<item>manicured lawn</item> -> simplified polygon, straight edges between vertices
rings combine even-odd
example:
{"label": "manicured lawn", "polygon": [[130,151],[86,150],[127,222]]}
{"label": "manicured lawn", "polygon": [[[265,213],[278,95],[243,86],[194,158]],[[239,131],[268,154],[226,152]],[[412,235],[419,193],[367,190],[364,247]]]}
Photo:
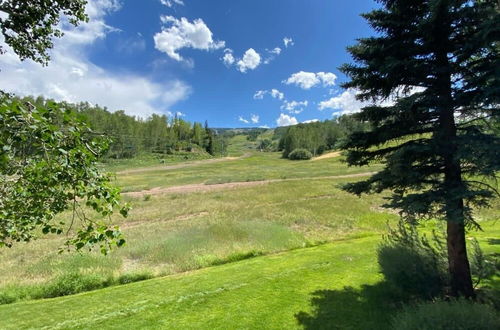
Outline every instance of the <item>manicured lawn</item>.
{"label": "manicured lawn", "polygon": [[381,279],[374,258],[378,236],[338,242],[316,247],[256,258],[182,274],[135,283],[67,297],[0,306],[1,327],[6,329],[37,328],[85,328],[89,329],[106,328],[203,328],[207,329],[220,328],[284,329],[305,327],[316,328],[320,326],[358,329],[381,328],[386,324],[392,310],[389,305],[384,305],[384,297],[378,293],[376,285]]}

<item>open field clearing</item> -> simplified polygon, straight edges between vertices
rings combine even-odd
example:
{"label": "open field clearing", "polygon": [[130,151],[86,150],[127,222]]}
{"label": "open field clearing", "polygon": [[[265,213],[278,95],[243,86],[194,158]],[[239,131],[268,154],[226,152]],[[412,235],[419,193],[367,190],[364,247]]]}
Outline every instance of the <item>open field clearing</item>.
{"label": "open field clearing", "polygon": [[331,158],[315,161],[292,161],[281,158],[281,153],[266,153],[254,152],[248,157],[227,162],[207,163],[200,162],[197,166],[174,169],[159,169],[145,172],[118,174],[115,182],[126,192],[147,190],[159,187],[167,187],[201,183],[208,184],[215,184],[233,182],[242,182],[278,179],[324,177],[372,172],[378,171],[381,167],[376,165],[362,168],[356,167],[347,167],[342,157]]}
{"label": "open field clearing", "polygon": [[228,157],[216,158],[201,160],[190,162],[184,162],[174,165],[150,166],[142,168],[138,168],[116,172],[120,175],[131,174],[147,172],[151,171],[180,169],[205,164],[209,164],[230,161],[238,160],[250,155],[251,154],[247,153],[239,157]]}
{"label": "open field clearing", "polygon": [[[87,278],[97,288],[116,282],[123,283],[140,279],[179,273],[262,255],[323,244],[328,242],[367,236],[378,238],[386,231],[388,221],[394,223],[398,217],[396,212],[382,208],[384,195],[371,195],[360,198],[340,190],[342,184],[360,179],[372,173],[360,168],[347,168],[340,157],[329,157],[316,161],[293,161],[282,159],[278,153],[264,153],[254,152],[248,157],[248,150],[236,159],[215,162],[210,160],[190,162],[159,170],[154,166],[149,169],[116,174],[116,180],[125,191],[124,199],[131,204],[132,210],[128,218],[113,217],[114,221],[122,227],[127,239],[126,246],[116,250],[106,257],[97,253],[69,254],[58,255],[57,251],[65,237],[43,236],[40,240],[1,251],[0,293],[5,302],[43,297],[47,287],[56,287],[72,276]],[[480,219],[487,227],[487,236],[496,226],[494,220],[499,218],[495,208],[479,213]],[[147,190],[139,190],[145,187],[154,187]]]}
{"label": "open field clearing", "polygon": [[162,188],[158,187],[148,190],[133,192],[123,193],[124,196],[139,197],[149,195],[154,195],[172,193],[180,193],[203,192],[220,190],[231,189],[236,189],[261,185],[278,182],[298,181],[302,181],[324,179],[330,180],[352,178],[356,178],[365,177],[373,174],[377,172],[363,172],[365,173],[350,174],[325,177],[301,178],[277,179],[252,181],[204,184],[195,184]]}
{"label": "open field clearing", "polygon": [[75,272],[100,274],[104,277],[126,273],[150,271],[157,275],[189,270],[253,255],[269,253],[307,246],[342,238],[376,232],[381,233],[385,230],[386,221],[397,219],[395,215],[381,209],[382,197],[360,199],[339,190],[338,185],[346,180],[320,179],[316,180],[275,182],[264,185],[217,191],[179,194],[161,194],[144,198],[125,197],[133,207],[130,216],[119,223],[123,228],[127,239],[127,245],[106,257],[95,254],[56,254],[64,238],[48,236],[32,243],[1,251],[0,260],[4,266],[0,278],[1,285],[40,283],[51,279],[61,274]]}

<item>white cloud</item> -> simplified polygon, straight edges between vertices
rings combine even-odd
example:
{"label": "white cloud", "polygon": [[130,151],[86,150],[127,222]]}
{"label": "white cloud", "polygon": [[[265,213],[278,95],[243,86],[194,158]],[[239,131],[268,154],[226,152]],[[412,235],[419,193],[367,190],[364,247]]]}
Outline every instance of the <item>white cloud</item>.
{"label": "white cloud", "polygon": [[174,60],[179,61],[184,60],[178,51],[184,48],[190,48],[202,50],[211,50],[223,48],[225,45],[225,41],[214,41],[212,32],[204,22],[202,19],[196,19],[191,23],[187,18],[183,17],[180,20],[172,16],[162,16],[161,20],[164,25],[161,32],[156,33],[154,36],[155,48],[165,53]]}
{"label": "white cloud", "polygon": [[161,4],[162,4],[170,8],[175,4],[184,6],[184,2],[181,0],[160,0]]}
{"label": "white cloud", "polygon": [[276,89],[272,89],[271,92],[271,96],[274,98],[278,98],[276,99],[283,100],[284,98],[284,93],[283,93]]}
{"label": "white cloud", "polygon": [[250,119],[252,123],[256,124],[259,123],[259,119],[260,119],[259,115],[252,114],[251,117],[251,119]]}
{"label": "white cloud", "polygon": [[257,68],[260,64],[261,62],[261,57],[253,48],[249,48],[245,53],[242,59],[237,62],[238,70],[243,73],[246,73],[248,69],[249,70],[253,70]]}
{"label": "white cloud", "polygon": [[272,97],[276,99],[283,100],[284,98],[284,93],[283,93],[276,89],[271,89],[270,91],[264,90],[260,90],[255,93],[253,97],[255,99],[257,99],[262,100],[266,94],[268,94],[272,96]]}
{"label": "white cloud", "polygon": [[291,113],[296,114],[297,114],[301,113],[304,109],[304,108],[308,106],[308,102],[307,100],[305,101],[300,101],[302,102],[294,101],[285,101],[281,107],[282,110],[286,110]]}
{"label": "white cloud", "polygon": [[288,48],[289,45],[292,46],[294,45],[294,42],[292,38],[285,37],[284,39],[283,37],[283,42],[286,48]]}
{"label": "white cloud", "polygon": [[227,66],[231,66],[235,61],[235,59],[233,55],[233,51],[230,49],[228,48],[224,50],[224,55],[222,59],[225,65]]}
{"label": "white cloud", "polygon": [[267,52],[272,55],[267,57],[264,61],[264,64],[268,64],[272,62],[275,58],[281,54],[282,50],[280,47],[275,47],[274,49],[270,50],[266,49]]}
{"label": "white cloud", "polygon": [[242,122],[246,124],[250,124],[251,123],[255,124],[259,123],[260,117],[259,115],[251,114],[251,116],[249,120],[243,117],[244,116],[239,116],[238,119],[241,123]]}
{"label": "white cloud", "polygon": [[319,119],[309,119],[311,120],[306,120],[301,123],[304,123],[306,124],[309,123],[319,122]]}
{"label": "white cloud", "polygon": [[303,89],[307,90],[320,84],[321,84],[325,87],[335,85],[335,81],[337,77],[335,74],[328,72],[317,72],[319,73],[301,71],[291,75],[288,79],[282,82],[287,85],[294,84],[298,86]]}
{"label": "white cloud", "polygon": [[356,100],[356,96],[359,92],[354,89],[348,89],[341,94],[333,97],[328,100],[323,101],[319,103],[319,109],[322,110],[329,108],[335,110],[339,110],[340,114],[347,114],[357,112],[368,103]]}
{"label": "white cloud", "polygon": [[262,90],[260,90],[256,92],[253,97],[255,99],[260,99],[260,100],[264,98],[264,97],[267,92],[268,91]]}
{"label": "white cloud", "polygon": [[318,78],[322,81],[324,87],[330,86],[334,86],[336,81],[337,77],[335,74],[328,72],[318,72],[317,74]]}
{"label": "white cloud", "polygon": [[[328,100],[323,101],[319,103],[319,110],[330,109],[336,110],[335,113],[340,115],[345,114],[349,114],[359,112],[362,108],[374,103],[369,101],[361,101],[356,99],[356,95],[360,93],[357,89],[349,88],[339,95],[333,97]],[[382,102],[378,102],[377,104],[383,106],[389,106],[393,104],[393,100],[389,99]]]}
{"label": "white cloud", "polygon": [[276,121],[277,125],[280,126],[289,126],[298,124],[297,118],[289,116],[285,114],[281,113],[279,118]]}
{"label": "white cloud", "polygon": [[258,127],[260,128],[264,128],[266,129],[271,128],[267,125],[262,125],[260,126]]}
{"label": "white cloud", "polygon": [[245,123],[245,124],[249,124],[250,123],[249,120],[246,119],[241,116],[239,116],[238,119],[239,121]]}
{"label": "white cloud", "polygon": [[282,50],[281,48],[277,47],[275,48],[274,49],[269,51],[269,52],[273,54],[280,55],[280,54]]}
{"label": "white cloud", "polygon": [[47,68],[28,60],[21,62],[9,47],[0,39],[0,43],[9,53],[0,56],[1,76],[0,89],[20,95],[42,95],[49,98],[71,102],[86,101],[108,107],[111,111],[118,110],[124,110],[129,114],[144,117],[154,113],[165,112],[177,102],[185,98],[190,94],[191,88],[180,80],[172,80],[160,84],[135,74],[117,73],[108,71],[92,63],[86,55],[86,47],[98,40],[105,38],[106,34],[116,30],[105,24],[105,17],[107,13],[119,9],[119,2],[110,0],[94,0],[89,2],[86,9],[90,19],[89,23],[85,23],[76,28],[65,27],[65,37],[55,40],[54,48],[51,52],[52,59]]}
{"label": "white cloud", "polygon": [[349,114],[361,111],[362,108],[370,105],[375,104],[379,106],[390,106],[394,104],[394,101],[397,97],[405,95],[411,95],[415,93],[422,92],[425,88],[417,87],[412,87],[408,92],[404,94],[400,91],[395,91],[392,96],[385,100],[376,102],[370,101],[361,101],[356,99],[356,96],[361,92],[358,90],[353,88],[349,88],[339,95],[333,97],[327,100],[323,101],[319,103],[319,110],[330,109],[336,110],[334,114]]}

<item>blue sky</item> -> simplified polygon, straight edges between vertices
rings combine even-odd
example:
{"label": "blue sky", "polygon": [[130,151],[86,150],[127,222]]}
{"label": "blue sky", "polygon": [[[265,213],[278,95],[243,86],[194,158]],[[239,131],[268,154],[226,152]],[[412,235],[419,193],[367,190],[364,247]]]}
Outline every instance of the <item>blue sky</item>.
{"label": "blue sky", "polygon": [[85,101],[106,106],[112,111],[122,109],[130,114],[145,117],[153,113],[178,114],[191,121],[209,121],[211,127],[247,127],[288,125],[306,121],[329,119],[334,114],[356,112],[362,104],[355,99],[356,90],[343,91],[338,85],[346,79],[336,68],[350,59],[345,47],[354,43],[356,38],[373,34],[359,14],[375,8],[374,1],[320,0],[142,0],[90,0],[87,10],[91,22],[76,29],[62,24],[67,34],[56,43],[52,53],[52,61],[47,68],[28,61],[20,62],[11,52],[0,57],[0,88],[24,95],[35,94],[72,102]]}

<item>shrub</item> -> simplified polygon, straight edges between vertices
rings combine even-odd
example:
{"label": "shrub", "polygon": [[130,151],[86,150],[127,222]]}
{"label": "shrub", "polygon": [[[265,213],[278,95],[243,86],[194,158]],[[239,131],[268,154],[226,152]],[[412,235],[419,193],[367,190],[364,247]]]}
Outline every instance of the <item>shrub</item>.
{"label": "shrub", "polygon": [[10,292],[0,292],[0,305],[5,304],[10,304],[17,301],[18,299],[18,297],[14,294]]}
{"label": "shrub", "polygon": [[288,155],[288,157],[289,159],[294,160],[308,160],[312,158],[312,156],[311,152],[305,149],[299,148],[295,149]]}
{"label": "shrub", "polygon": [[443,301],[431,303],[426,303],[408,308],[394,317],[392,321],[392,325],[393,329],[402,330],[442,330],[446,329],[461,330],[481,330],[498,329],[500,324],[500,319],[496,313],[495,309],[488,305],[477,304],[464,300],[447,302]]}
{"label": "shrub", "polygon": [[399,298],[404,299],[420,298],[429,299],[443,295],[448,282],[447,261],[442,238],[434,234],[432,243],[427,240],[425,236],[421,237],[414,225],[407,224],[402,219],[395,230],[391,229],[389,235],[385,237],[383,242],[378,250],[378,262],[385,279],[392,290]]}
{"label": "shrub", "polygon": [[481,249],[479,243],[477,239],[473,239],[470,245],[472,249],[469,259],[470,259],[471,272],[474,277],[474,287],[477,287],[483,280],[488,279],[492,277],[500,270],[497,264],[499,260],[494,256],[486,256]]}
{"label": "shrub", "polygon": [[150,279],[154,277],[152,273],[147,272],[143,272],[145,273],[132,273],[120,275],[117,280],[119,284],[126,284],[141,281]]}
{"label": "shrub", "polygon": [[32,297],[35,298],[49,298],[74,294],[86,291],[89,291],[109,286],[113,280],[111,280],[95,274],[68,273],[60,276],[54,279],[50,284],[43,288],[39,294],[41,297]]}

